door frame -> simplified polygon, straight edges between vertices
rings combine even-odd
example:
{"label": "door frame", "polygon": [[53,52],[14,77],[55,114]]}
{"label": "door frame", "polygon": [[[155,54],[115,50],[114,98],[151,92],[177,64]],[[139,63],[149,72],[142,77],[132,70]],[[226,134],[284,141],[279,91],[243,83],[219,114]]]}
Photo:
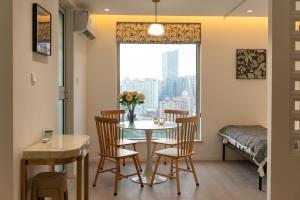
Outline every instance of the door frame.
{"label": "door frame", "polygon": [[64,130],[65,134],[74,134],[74,80],[74,71],[73,66],[74,68],[73,55],[73,46],[74,48],[73,41],[73,10],[72,6],[67,4],[67,3],[63,0],[59,2],[59,8],[64,10],[65,12],[65,53],[65,88],[65,118]]}
{"label": "door frame", "polygon": [[[62,117],[63,121],[62,128],[62,133],[59,126],[59,129],[58,127],[59,134],[65,134],[66,130],[66,89],[66,40],[66,10],[63,6],[59,4],[59,20],[60,18],[60,14],[64,15],[63,16],[63,72],[62,76],[63,76],[62,80],[63,84],[61,85],[62,86],[58,85],[58,93],[59,93],[58,97],[58,101],[63,100],[63,112]],[[58,72],[58,78],[59,80],[61,75],[60,73],[60,69]],[[60,113],[57,114],[59,115],[58,117],[59,121],[61,118]],[[62,63],[58,63],[59,66]],[[59,35],[58,37],[60,37],[60,32]],[[60,124],[60,120],[58,123]]]}

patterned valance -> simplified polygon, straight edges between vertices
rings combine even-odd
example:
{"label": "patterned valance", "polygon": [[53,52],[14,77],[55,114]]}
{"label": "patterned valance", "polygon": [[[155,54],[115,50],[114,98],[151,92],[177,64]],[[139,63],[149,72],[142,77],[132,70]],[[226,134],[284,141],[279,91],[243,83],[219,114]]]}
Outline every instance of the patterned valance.
{"label": "patterned valance", "polygon": [[150,36],[148,33],[148,29],[151,23],[142,23],[122,22],[118,22],[116,28],[116,39],[117,43],[201,43],[201,23],[162,23],[164,26],[165,32],[163,36]]}

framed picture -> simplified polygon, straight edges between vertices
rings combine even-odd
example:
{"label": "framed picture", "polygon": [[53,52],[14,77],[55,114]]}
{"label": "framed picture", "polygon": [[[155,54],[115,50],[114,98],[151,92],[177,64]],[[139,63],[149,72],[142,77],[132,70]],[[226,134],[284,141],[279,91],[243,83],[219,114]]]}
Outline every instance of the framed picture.
{"label": "framed picture", "polygon": [[266,59],[267,53],[266,49],[237,49],[236,54],[236,78],[239,79],[266,79],[266,64],[267,66]]}
{"label": "framed picture", "polygon": [[49,56],[51,55],[51,30],[52,18],[51,13],[50,13],[45,9],[39,5],[35,3],[33,5],[33,22],[32,26],[33,30],[33,51],[39,53]]}

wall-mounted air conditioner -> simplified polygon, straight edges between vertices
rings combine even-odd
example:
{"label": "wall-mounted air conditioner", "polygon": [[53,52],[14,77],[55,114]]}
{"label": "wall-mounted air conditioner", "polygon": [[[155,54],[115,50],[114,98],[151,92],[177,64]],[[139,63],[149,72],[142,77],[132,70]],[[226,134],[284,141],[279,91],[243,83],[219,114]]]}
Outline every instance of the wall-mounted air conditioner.
{"label": "wall-mounted air conditioner", "polygon": [[84,10],[80,10],[82,11],[74,11],[74,31],[82,33],[84,36],[91,40],[95,39],[95,26],[89,12]]}

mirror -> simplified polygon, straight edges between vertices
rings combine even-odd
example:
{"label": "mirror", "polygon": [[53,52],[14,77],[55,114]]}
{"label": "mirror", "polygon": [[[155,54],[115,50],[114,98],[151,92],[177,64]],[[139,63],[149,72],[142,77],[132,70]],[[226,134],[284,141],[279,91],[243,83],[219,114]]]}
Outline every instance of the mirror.
{"label": "mirror", "polygon": [[33,6],[33,51],[39,53],[50,56],[51,54],[51,13],[50,13],[42,7],[39,5],[35,3]]}

